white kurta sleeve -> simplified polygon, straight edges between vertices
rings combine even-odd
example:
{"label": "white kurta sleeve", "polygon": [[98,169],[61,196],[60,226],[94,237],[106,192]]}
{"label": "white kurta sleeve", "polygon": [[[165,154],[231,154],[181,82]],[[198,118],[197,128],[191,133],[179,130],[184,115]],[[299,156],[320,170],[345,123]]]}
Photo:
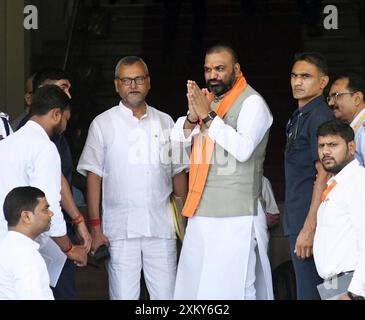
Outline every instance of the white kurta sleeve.
{"label": "white kurta sleeve", "polygon": [[261,141],[272,123],[273,119],[271,114],[263,98],[257,95],[252,95],[244,101],[237,122],[237,131],[229,125],[225,124],[221,118],[217,117],[211,123],[209,130],[209,137],[227,151],[239,161],[243,162],[248,160],[257,146]]}
{"label": "white kurta sleeve", "polygon": [[78,163],[77,170],[82,175],[86,176],[88,171],[92,172],[99,176],[99,177],[103,177],[104,159],[104,143],[101,131],[98,125],[94,120],[91,124],[89,130],[86,142]]}
{"label": "white kurta sleeve", "polygon": [[190,154],[185,151],[186,143],[183,142],[175,139],[174,141],[172,138],[172,131],[174,127],[175,123],[171,117],[169,117],[169,129],[170,135],[169,133],[171,155],[172,169],[172,176],[174,176],[184,170],[188,169],[189,165],[189,158]]}
{"label": "white kurta sleeve", "polygon": [[200,133],[200,129],[199,125],[196,125],[194,129],[190,132],[188,132],[189,134],[186,138],[185,136],[184,129],[184,125],[186,118],[186,116],[182,117],[180,117],[176,122],[172,130],[171,135],[171,140],[173,141],[177,141],[186,143],[189,142],[191,143],[193,137]]}
{"label": "white kurta sleeve", "polygon": [[351,214],[352,223],[356,234],[357,243],[352,244],[357,248],[358,255],[359,254],[353,277],[348,290],[353,293],[358,295],[365,296],[365,217],[363,203],[364,197],[365,195],[363,185],[362,183],[358,183],[353,189],[348,191],[352,194],[348,196],[349,200],[347,202],[349,207],[348,209]]}
{"label": "white kurta sleeve", "polygon": [[52,143],[41,151],[34,160],[33,166],[34,167],[28,170],[29,180],[29,185],[36,187],[43,191],[45,194],[51,210],[53,213],[51,226],[48,234],[53,237],[58,237],[66,235],[66,226],[60,204],[61,198],[61,166],[59,154],[54,144]]}
{"label": "white kurta sleeve", "polygon": [[266,213],[275,214],[279,214],[280,212],[277,205],[272,188],[270,181],[265,177],[263,175],[262,180],[262,196],[265,201],[266,206],[265,209]]}

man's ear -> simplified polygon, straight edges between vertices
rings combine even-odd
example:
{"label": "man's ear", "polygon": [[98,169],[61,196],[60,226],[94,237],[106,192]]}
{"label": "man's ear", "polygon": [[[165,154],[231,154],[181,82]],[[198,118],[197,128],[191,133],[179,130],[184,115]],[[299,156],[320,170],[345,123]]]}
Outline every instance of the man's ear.
{"label": "man's ear", "polygon": [[361,106],[364,102],[364,94],[360,91],[358,91],[354,93],[355,103],[356,106]]}
{"label": "man's ear", "polygon": [[240,64],[239,63],[235,63],[234,66],[234,71],[236,76],[238,76],[241,70],[240,68]]}
{"label": "man's ear", "polygon": [[320,85],[321,89],[323,89],[328,85],[329,81],[329,77],[326,75],[322,75],[320,79]]}
{"label": "man's ear", "polygon": [[31,222],[31,218],[32,220],[31,216],[34,214],[30,211],[22,211],[21,213],[20,220],[23,222],[21,223],[30,224]]}
{"label": "man's ear", "polygon": [[356,146],[355,140],[353,140],[349,142],[348,145],[349,150],[352,156],[356,155],[355,154]]}
{"label": "man's ear", "polygon": [[59,122],[62,117],[62,113],[60,108],[56,107],[51,110],[50,109],[50,114],[53,121],[58,122]]}
{"label": "man's ear", "polygon": [[114,79],[115,91],[117,93],[119,93],[118,88],[118,81],[121,81],[118,79]]}

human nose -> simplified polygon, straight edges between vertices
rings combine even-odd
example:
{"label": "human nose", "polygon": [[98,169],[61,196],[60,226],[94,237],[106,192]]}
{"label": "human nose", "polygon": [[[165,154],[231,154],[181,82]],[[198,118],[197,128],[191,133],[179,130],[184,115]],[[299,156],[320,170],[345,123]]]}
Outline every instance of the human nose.
{"label": "human nose", "polygon": [[325,145],[324,147],[323,145],[322,151],[323,155],[329,155],[331,152],[331,148],[330,147]]}
{"label": "human nose", "polygon": [[48,214],[51,218],[54,214],[51,210],[48,210]]}
{"label": "human nose", "polygon": [[301,85],[303,81],[302,77],[297,75],[297,76],[294,77],[293,80],[294,85]]}
{"label": "human nose", "polygon": [[333,107],[335,104],[333,97],[330,97],[327,101],[328,105],[331,107]]}
{"label": "human nose", "polygon": [[135,79],[131,79],[130,87],[132,88],[136,88],[137,86],[136,80]]}
{"label": "human nose", "polygon": [[210,81],[210,79],[218,79],[219,74],[218,73],[217,71],[213,69],[209,74],[208,76]]}

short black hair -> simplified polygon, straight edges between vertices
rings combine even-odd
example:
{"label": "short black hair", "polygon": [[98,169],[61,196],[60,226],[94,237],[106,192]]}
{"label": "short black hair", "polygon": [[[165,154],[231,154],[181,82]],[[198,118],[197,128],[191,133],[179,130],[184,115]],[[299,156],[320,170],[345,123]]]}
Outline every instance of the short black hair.
{"label": "short black hair", "polygon": [[67,109],[70,109],[70,101],[69,97],[65,94],[63,90],[56,85],[45,85],[38,89],[33,96],[31,107],[31,112],[30,116],[37,115],[45,115],[51,110],[55,108],[60,108],[61,112]]}
{"label": "short black hair", "polygon": [[341,73],[340,75],[335,78],[334,83],[336,80],[343,79],[348,79],[348,82],[347,89],[352,92],[361,92],[363,95],[363,100],[365,103],[365,81],[363,77],[362,77],[358,74],[354,72],[349,71],[347,72]]}
{"label": "short black hair", "polygon": [[351,126],[343,121],[341,120],[335,119],[337,120],[332,120],[325,122],[318,127],[317,132],[317,138],[321,136],[335,135],[339,135],[340,136],[348,143],[354,140],[354,132]]}
{"label": "short black hair", "polygon": [[222,43],[218,43],[220,44],[216,44],[208,48],[206,52],[206,55],[214,53],[223,51],[227,51],[232,57],[233,62],[234,64],[238,62],[238,58],[237,54],[234,49],[230,46],[226,44]]}
{"label": "short black hair", "polygon": [[51,84],[56,81],[63,79],[69,79],[69,77],[65,71],[63,69],[55,67],[47,67],[38,71],[35,75],[32,82],[33,82],[33,92],[35,92],[42,86],[46,84]]}
{"label": "short black hair", "polygon": [[314,65],[325,75],[328,75],[329,71],[329,70],[326,58],[321,53],[317,52],[301,52],[295,54],[293,63],[295,63],[299,61],[305,61]]}
{"label": "short black hair", "polygon": [[39,189],[35,187],[27,186],[22,187],[17,187],[11,190],[7,195],[4,200],[3,209],[4,215],[9,227],[16,226],[19,222],[21,215],[22,211],[29,211],[34,212],[35,209],[39,202],[39,198],[45,198],[45,193]]}

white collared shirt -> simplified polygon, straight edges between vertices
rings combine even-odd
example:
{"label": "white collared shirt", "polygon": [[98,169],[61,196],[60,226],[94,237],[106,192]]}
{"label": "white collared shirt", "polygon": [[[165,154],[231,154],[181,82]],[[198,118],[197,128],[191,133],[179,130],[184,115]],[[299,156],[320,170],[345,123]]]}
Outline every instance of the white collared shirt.
{"label": "white collared shirt", "polygon": [[49,286],[49,277],[45,262],[38,251],[40,245],[30,238],[18,232],[13,231],[9,231],[0,242],[0,300],[54,300],[53,294]]}
{"label": "white collared shirt", "polygon": [[66,227],[60,205],[61,175],[61,171],[60,158],[56,147],[42,127],[35,122],[30,120],[20,129],[16,132],[0,142],[0,236],[7,231],[7,222],[4,217],[3,208],[3,204],[6,196],[13,188],[21,186],[30,186],[37,187],[45,193],[50,209],[54,214],[52,218],[51,229],[47,232],[51,236],[58,237],[66,234]]}
{"label": "white collared shirt", "polygon": [[[227,151],[240,162],[244,162],[248,160],[257,146],[261,141],[265,134],[272,124],[273,118],[267,104],[261,96],[254,94],[244,100],[242,107],[237,120],[237,131],[229,125],[225,124],[223,120],[218,116],[213,119],[209,128],[209,137]],[[171,136],[171,141],[178,141],[186,143],[191,143],[193,137],[200,133],[200,128],[198,124],[186,139],[183,128],[186,117],[180,117],[177,121],[172,131]]]}
{"label": "white collared shirt", "polygon": [[[356,151],[355,156],[356,158],[362,166],[365,166],[365,128],[363,124],[365,120],[362,120],[360,124],[358,126],[354,133],[355,133]],[[353,129],[355,125],[356,125],[358,121],[362,116],[365,112],[365,109],[364,109],[360,111],[360,112],[350,124]]]}
{"label": "white collared shirt", "polygon": [[89,170],[102,178],[102,206],[103,212],[102,221],[104,234],[111,240],[142,237],[176,238],[170,213],[169,195],[172,191],[172,177],[187,167],[183,165],[172,165],[169,158],[169,151],[171,147],[169,136],[174,123],[170,116],[148,105],[146,114],[139,119],[135,117],[130,109],[121,103],[96,117],[91,124],[86,142],[77,167],[78,172],[85,176]]}
{"label": "white collared shirt", "polygon": [[317,217],[317,224],[314,241],[313,253],[317,270],[319,274],[324,280],[343,272],[355,270],[353,278],[348,290],[355,294],[365,296],[365,207],[364,203],[365,197],[365,190],[364,186],[365,176],[365,168],[355,159],[342,169],[336,176],[331,178],[327,183],[329,185],[333,179],[338,183],[335,186],[328,194],[326,200],[322,202],[318,210]]}

